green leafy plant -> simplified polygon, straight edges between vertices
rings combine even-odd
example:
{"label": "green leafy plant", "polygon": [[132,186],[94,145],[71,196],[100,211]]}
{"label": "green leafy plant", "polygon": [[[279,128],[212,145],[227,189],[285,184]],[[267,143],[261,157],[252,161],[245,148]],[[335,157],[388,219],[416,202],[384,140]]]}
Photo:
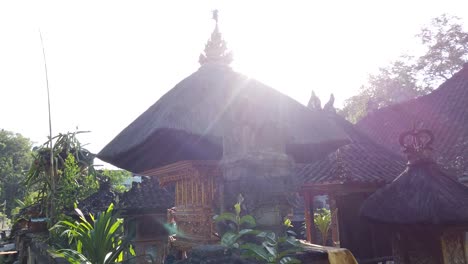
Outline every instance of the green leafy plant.
{"label": "green leafy plant", "polygon": [[243,199],[241,195],[239,195],[238,203],[234,204],[234,213],[228,212],[223,213],[214,217],[215,222],[220,222],[224,221],[228,222],[228,225],[231,230],[224,233],[221,238],[221,244],[229,248],[239,248],[241,242],[242,243],[241,239],[244,235],[256,233],[253,229],[256,225],[255,219],[251,215],[247,215],[241,216],[241,206]]}
{"label": "green leafy plant", "polygon": [[[256,235],[258,243],[253,243],[251,242],[241,245],[242,252],[241,256],[248,258],[254,259],[263,263],[274,264],[295,264],[302,262],[298,259],[291,256],[291,255],[296,253],[302,251],[300,243],[294,236],[292,230],[283,236],[279,236],[275,233],[270,231],[262,231]],[[285,226],[290,228],[290,222],[285,221]]]}
{"label": "green leafy plant", "polygon": [[[276,233],[269,231],[262,231],[256,235],[260,243],[245,243],[239,247],[243,249],[242,256],[255,259],[255,260],[270,264],[297,264],[302,262],[300,260],[291,256],[293,254],[302,251],[299,241],[295,237],[296,234],[292,231],[287,231],[285,235],[279,237]],[[286,219],[283,224],[287,228],[293,227],[290,219]]]}
{"label": "green leafy plant", "polygon": [[[225,232],[221,238],[221,245],[238,250],[238,252],[242,258],[254,259],[262,263],[275,264],[295,264],[302,262],[290,255],[302,251],[300,243],[295,237],[296,234],[292,231],[286,231],[284,236],[279,236],[275,233],[270,231],[263,231],[255,229],[256,225],[256,221],[254,217],[250,215],[241,216],[241,206],[244,199],[239,194],[238,202],[234,206],[234,213],[227,212],[213,218],[216,222],[227,221],[231,230]],[[286,219],[283,224],[287,228],[293,227],[290,219]]]}
{"label": "green leafy plant", "polygon": [[327,239],[331,224],[331,211],[325,208],[320,208],[322,209],[317,209],[315,213],[314,214],[314,223],[320,232],[322,237],[322,245],[326,246]]}
{"label": "green leafy plant", "polygon": [[54,252],[64,257],[72,264],[84,263],[95,264],[105,264],[123,261],[124,252],[128,252],[134,256],[134,252],[130,244],[130,237],[125,237],[123,227],[123,219],[119,218],[118,215],[113,213],[113,204],[111,204],[106,211],[98,214],[96,218],[91,214],[89,216],[91,220],[89,222],[79,209],[75,209],[79,216],[80,220],[74,222],[66,220],[59,221],[50,231],[56,230],[61,231],[61,236],[66,236],[72,248],[60,249]]}

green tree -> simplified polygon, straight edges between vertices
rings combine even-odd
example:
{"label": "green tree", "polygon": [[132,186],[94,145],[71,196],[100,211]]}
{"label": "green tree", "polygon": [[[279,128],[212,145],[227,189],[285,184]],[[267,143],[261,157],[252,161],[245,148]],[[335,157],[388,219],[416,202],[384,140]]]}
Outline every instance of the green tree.
{"label": "green tree", "polygon": [[23,199],[26,193],[26,187],[21,183],[25,180],[25,176],[32,160],[31,149],[32,144],[30,140],[19,134],[7,131],[2,129],[0,132],[0,203],[6,202],[4,214],[5,213],[11,218],[10,210],[16,206],[15,199]]}
{"label": "green tree", "polygon": [[430,90],[418,84],[416,64],[413,57],[405,55],[394,61],[388,66],[379,69],[378,73],[369,75],[367,84],[361,87],[359,94],[350,98],[345,101],[345,105],[341,112],[350,121],[354,123],[366,115],[368,111],[408,100],[427,93]]}
{"label": "green tree", "polygon": [[124,170],[110,170],[106,169],[101,172],[100,173],[100,177],[107,177],[111,183],[112,187],[115,192],[122,193],[128,189],[124,184],[125,182],[130,180],[133,176],[131,172]]}
{"label": "green tree", "polygon": [[58,177],[56,193],[56,201],[55,205],[57,211],[65,210],[73,207],[74,204],[83,199],[96,192],[99,186],[98,182],[93,175],[89,175],[86,171],[81,170],[73,155],[70,152],[65,160],[63,167],[63,171],[58,170]]}
{"label": "green tree", "polygon": [[434,89],[462,68],[463,64],[468,60],[468,33],[464,31],[461,22],[459,18],[445,15],[432,19],[430,25],[422,28],[421,32],[417,36],[420,40],[425,50],[421,56],[415,56],[403,55],[396,60],[391,62],[388,66],[380,68],[376,74],[369,75],[368,82],[360,88],[359,94],[350,98],[345,101],[344,106],[340,113],[350,121],[355,123],[370,111],[393,104],[401,102],[426,94]]}
{"label": "green tree", "polygon": [[426,47],[426,53],[418,58],[416,70],[420,71],[423,76],[423,85],[426,85],[428,89],[432,89],[439,85],[444,81],[448,80],[453,74],[460,70],[462,66],[468,59],[468,33],[464,31],[461,23],[460,18],[444,14],[439,17],[432,19],[430,25],[423,28],[420,34],[416,35],[420,38],[422,44]]}
{"label": "green tree", "polygon": [[[56,221],[57,211],[64,209],[65,204],[71,201],[65,198],[65,197],[82,198],[81,195],[85,196],[90,194],[93,187],[97,188],[97,183],[95,183],[93,164],[94,155],[82,147],[76,136],[81,132],[60,134],[54,137],[35,150],[33,154],[33,161],[27,176],[26,183],[28,187],[33,187],[38,190],[38,200],[49,218],[52,224]],[[74,197],[77,192],[68,192],[72,189],[78,189],[84,187],[91,187],[91,190],[86,189],[78,191],[80,196]],[[53,142],[51,151],[50,146],[51,141]],[[72,204],[68,204],[65,206],[72,206]]]}

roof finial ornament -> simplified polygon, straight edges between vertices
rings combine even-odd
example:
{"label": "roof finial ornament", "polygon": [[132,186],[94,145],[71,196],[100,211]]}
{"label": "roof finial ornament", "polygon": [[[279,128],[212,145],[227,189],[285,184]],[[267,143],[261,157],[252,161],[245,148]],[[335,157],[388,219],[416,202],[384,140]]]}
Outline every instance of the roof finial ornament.
{"label": "roof finial ornament", "polygon": [[219,31],[218,26],[218,10],[213,10],[212,13],[213,14],[212,18],[216,23],[214,30],[211,35],[211,37],[208,41],[205,46],[204,52],[200,54],[199,62],[202,66],[208,63],[214,63],[228,65],[232,62],[232,54],[227,48],[226,42],[223,40],[222,35]]}
{"label": "roof finial ornament", "polygon": [[399,143],[404,149],[403,151],[407,156],[409,164],[413,164],[418,162],[423,161],[431,160],[432,146],[433,141],[434,143],[434,135],[430,130],[426,129],[417,129],[415,124],[413,124],[413,128],[410,130],[402,133],[399,138]]}
{"label": "roof finial ornament", "polygon": [[336,113],[336,108],[335,110],[334,104],[335,98],[333,93],[331,93],[330,96],[329,101],[324,105],[323,110],[327,112],[334,113]]}
{"label": "roof finial ornament", "polygon": [[315,93],[313,90],[312,93],[307,106],[308,106],[309,109],[318,110],[322,110],[321,104],[321,100],[319,98]]}
{"label": "roof finial ornament", "polygon": [[218,22],[218,10],[216,9],[212,11],[213,16],[212,19],[215,20],[217,26]]}

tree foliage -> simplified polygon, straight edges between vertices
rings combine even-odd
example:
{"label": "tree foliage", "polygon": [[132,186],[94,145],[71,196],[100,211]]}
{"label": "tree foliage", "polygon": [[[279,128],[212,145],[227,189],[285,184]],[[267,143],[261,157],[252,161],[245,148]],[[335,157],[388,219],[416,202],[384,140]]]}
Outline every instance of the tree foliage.
{"label": "tree foliage", "polygon": [[403,55],[391,62],[388,66],[380,68],[377,73],[369,75],[367,84],[361,86],[359,94],[346,100],[343,108],[340,113],[345,116],[348,120],[355,123],[369,112],[376,109],[411,99],[426,94],[434,89],[462,68],[463,64],[468,60],[468,33],[464,31],[460,19],[456,17],[445,15],[434,18],[428,26],[423,27],[417,36],[424,48],[424,53],[420,56],[415,56]]}
{"label": "tree foliage", "polygon": [[16,206],[15,199],[23,199],[26,193],[26,187],[21,183],[25,180],[25,176],[32,160],[31,151],[32,144],[30,140],[19,134],[7,131],[2,129],[0,132],[0,203],[6,202],[5,207],[5,213],[10,217],[11,209]]}
{"label": "tree foliage", "polygon": [[[94,178],[93,169],[93,163],[94,155],[82,147],[76,136],[81,132],[70,133],[60,134],[54,137],[35,150],[32,164],[27,175],[26,183],[28,187],[33,187],[38,190],[38,199],[41,204],[43,210],[53,223],[58,211],[68,208],[72,208],[74,200],[86,197],[98,188],[98,184]],[[50,145],[52,140],[52,154],[53,162],[51,165],[51,152]]]}
{"label": "tree foliage", "polygon": [[57,183],[56,196],[56,201],[55,205],[58,210],[65,210],[73,207],[74,204],[94,193],[99,187],[98,183],[95,177],[80,169],[73,155],[70,152],[65,160],[63,167],[63,171],[58,170],[59,176]]}
{"label": "tree foliage", "polygon": [[129,189],[124,185],[125,182],[130,180],[132,177],[132,173],[128,171],[124,170],[111,170],[105,169],[99,173],[100,177],[104,177],[108,178],[112,186],[112,188],[115,192],[122,193],[124,192]]}
{"label": "tree foliage", "polygon": [[444,14],[444,15],[433,19],[430,24],[422,29],[421,33],[417,35],[427,50],[425,54],[418,58],[416,70],[421,71],[424,76],[423,83],[427,85],[431,88],[435,88],[435,86],[448,79],[461,68],[468,58],[468,33],[464,31],[459,18]]}

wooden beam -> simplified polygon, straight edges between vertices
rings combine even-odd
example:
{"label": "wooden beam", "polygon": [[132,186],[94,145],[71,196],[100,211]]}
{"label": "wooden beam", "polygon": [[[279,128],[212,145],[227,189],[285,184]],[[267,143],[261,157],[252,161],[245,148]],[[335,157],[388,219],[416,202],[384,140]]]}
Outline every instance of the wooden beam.
{"label": "wooden beam", "polygon": [[301,188],[302,193],[313,193],[317,195],[323,194],[324,195],[330,194],[337,195],[342,195],[360,192],[369,193],[373,192],[379,188],[380,188],[385,184],[372,184],[350,183],[344,183],[322,184],[315,184],[305,183]]}
{"label": "wooden beam", "polygon": [[16,254],[19,252],[17,251],[3,251],[5,252],[0,252],[0,255],[7,255]]}

